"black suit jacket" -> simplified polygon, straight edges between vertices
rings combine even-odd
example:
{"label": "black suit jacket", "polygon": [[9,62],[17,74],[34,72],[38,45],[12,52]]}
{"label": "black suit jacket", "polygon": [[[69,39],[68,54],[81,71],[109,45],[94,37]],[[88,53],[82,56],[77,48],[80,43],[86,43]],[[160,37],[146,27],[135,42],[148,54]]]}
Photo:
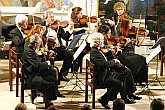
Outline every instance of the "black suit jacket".
{"label": "black suit jacket", "polygon": [[48,69],[48,64],[45,62],[41,62],[36,54],[35,50],[33,48],[30,44],[25,50],[23,56],[23,60],[25,67],[29,74],[30,75],[34,75],[32,74],[39,75],[41,71],[41,70]]}
{"label": "black suit jacket", "polygon": [[25,40],[23,37],[23,36],[17,26],[15,29],[14,27],[14,29],[10,31],[9,35],[12,39],[12,42],[16,48],[16,52],[19,53],[20,56],[22,56],[24,50],[24,46]]}
{"label": "black suit jacket", "polygon": [[95,71],[94,69],[96,75],[95,80],[97,85],[103,85],[105,80],[111,75],[110,71],[110,67],[116,66],[115,61],[113,60],[107,61],[99,49],[95,47],[94,46],[91,50],[90,59],[93,64],[94,62],[95,67]]}

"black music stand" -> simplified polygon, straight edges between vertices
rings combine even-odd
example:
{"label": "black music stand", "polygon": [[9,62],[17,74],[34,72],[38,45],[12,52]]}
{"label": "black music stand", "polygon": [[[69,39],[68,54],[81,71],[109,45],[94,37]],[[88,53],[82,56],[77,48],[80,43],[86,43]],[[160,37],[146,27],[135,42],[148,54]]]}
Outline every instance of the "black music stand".
{"label": "black music stand", "polygon": [[[72,81],[74,77],[76,80],[76,81],[73,88],[72,87],[72,91],[71,89],[68,94],[69,94],[75,89],[76,89],[77,86],[81,91],[85,92],[82,88],[80,84],[80,83],[85,86],[85,84],[78,78],[78,74],[74,69],[74,65],[75,67],[74,62],[73,64],[73,72],[71,73],[73,73],[71,77],[70,76],[70,81],[66,83],[64,87],[71,81]],[[74,54],[73,56],[74,58],[73,62],[75,61],[80,54],[83,50],[87,44],[87,39],[89,35],[90,34],[85,34],[84,33],[85,37],[81,43],[81,44],[77,50]],[[79,42],[75,42],[74,47],[76,44],[76,43],[80,42],[77,40]],[[78,39],[80,40],[82,36],[81,34],[81,37]],[[70,48],[69,48],[67,49],[72,49]]]}
{"label": "black music stand", "polygon": [[[153,51],[146,59],[147,64],[149,64],[150,61],[154,58],[155,58],[155,55],[157,59],[156,66],[156,72],[155,77],[151,80],[153,81],[148,82],[147,80],[146,86],[143,87],[142,90],[138,95],[142,94],[144,91],[145,90],[147,89],[148,90],[148,94],[149,96],[149,92],[150,92],[153,97],[154,99],[154,94],[153,96],[152,91],[151,93],[150,90],[149,85],[153,82],[157,81],[161,86],[164,91],[164,88],[162,84],[161,84],[159,79],[158,76],[158,54],[160,53],[161,49],[160,44],[155,43],[151,49],[155,49]],[[150,100],[150,97],[149,98]]]}

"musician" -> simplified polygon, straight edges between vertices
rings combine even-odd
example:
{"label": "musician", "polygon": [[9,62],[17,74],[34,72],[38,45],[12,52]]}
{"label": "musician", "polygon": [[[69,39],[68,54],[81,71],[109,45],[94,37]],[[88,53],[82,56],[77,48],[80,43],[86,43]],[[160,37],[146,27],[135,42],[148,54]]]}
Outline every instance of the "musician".
{"label": "musician", "polygon": [[114,4],[118,2],[122,2],[127,5],[128,4],[128,0],[106,0],[106,2],[104,2],[105,6],[105,18],[110,18],[115,15],[113,15],[114,13],[114,9],[113,11]]}
{"label": "musician", "polygon": [[[109,100],[113,100],[115,99],[118,92],[120,91],[121,95],[121,98],[125,100],[126,103],[135,103],[135,100],[140,100],[141,98],[142,97],[138,97],[133,94],[136,90],[136,86],[135,86],[133,77],[131,71],[123,66],[122,65],[119,60],[113,58],[109,58],[109,56],[106,57],[103,51],[102,52],[102,48],[104,45],[104,37],[103,35],[99,33],[98,35],[91,36],[94,41],[93,47],[92,47],[91,51],[91,55],[90,57],[92,62],[96,65],[95,69],[96,77],[96,85],[104,85],[108,88],[110,88],[99,100],[101,100],[102,105],[105,107],[105,105],[107,105]],[[121,87],[120,84],[120,83],[124,82],[122,89],[117,88],[115,89],[112,87]],[[100,26],[104,29],[100,29],[101,30],[105,29],[105,27],[104,26]],[[106,32],[105,30],[104,32]]]}
{"label": "musician", "polygon": [[[72,33],[73,26],[69,25],[68,27],[69,27],[67,31],[66,31],[60,26],[59,26],[55,29],[52,28],[52,25],[55,21],[53,12],[49,11],[47,11],[44,15],[44,20],[43,25],[46,26],[46,30],[44,34],[48,39],[50,36],[51,40],[53,38],[55,42],[55,46],[53,47],[48,47],[48,50],[53,50],[56,54],[56,56],[55,57],[61,60],[64,60],[63,63],[62,67],[60,71],[60,80],[64,81],[68,81],[70,80],[66,77],[68,74],[68,73],[70,66],[71,65],[73,60],[73,56],[72,52],[69,51],[64,48],[67,48],[63,45],[62,40],[62,39],[68,41]],[[52,62],[54,62],[53,60]]]}
{"label": "musician", "polygon": [[26,29],[28,24],[28,17],[26,15],[20,14],[18,15],[17,15],[15,19],[16,27],[15,29],[14,27],[14,29],[10,31],[9,35],[12,39],[12,44],[16,47],[16,51],[19,55],[21,59],[23,54],[24,48],[24,43],[27,36],[24,32],[24,29]]}
{"label": "musician", "polygon": [[133,76],[136,83],[140,83],[141,84],[143,82],[147,83],[148,77],[148,67],[146,62],[146,58],[143,56],[136,54],[135,53],[135,46],[141,46],[144,40],[147,36],[149,32],[150,31],[146,30],[144,31],[141,39],[139,40],[137,36],[140,32],[137,28],[137,32],[134,32],[134,34],[132,34],[130,29],[132,26],[132,19],[128,16],[126,16],[122,19],[120,31],[118,35],[120,36],[124,36],[125,40],[126,39],[124,44],[120,44],[121,50],[120,54],[117,55],[119,60],[126,66],[131,70]]}
{"label": "musician", "polygon": [[[73,38],[69,46],[68,45],[68,49],[73,49],[74,52],[78,49],[74,47],[74,44],[76,44],[80,38],[81,38],[83,34],[87,32],[91,32],[91,28],[89,26],[89,22],[85,21],[87,22],[81,22],[81,18],[82,20],[84,16],[82,12],[84,10],[80,7],[75,7],[72,9],[71,18],[71,23],[72,21],[74,25],[73,34]],[[82,64],[82,60],[85,54],[87,54],[90,50],[90,46],[88,42],[86,46],[84,49],[80,54],[77,59],[73,62],[74,68],[72,69],[76,72],[77,72],[79,68]]]}
{"label": "musician", "polygon": [[[52,100],[56,100],[57,99],[56,94],[57,80],[55,76],[56,76],[55,73],[56,71],[51,67],[50,62],[51,61],[43,62],[39,61],[37,55],[35,51],[37,47],[39,41],[38,36],[34,35],[30,37],[30,43],[27,48],[25,48],[23,55],[23,61],[25,68],[25,76],[27,76],[26,80],[27,84],[27,85],[36,87],[41,88],[46,88],[46,94],[42,91],[41,91],[45,96],[46,95],[47,102],[46,103],[46,108],[50,105]],[[32,101],[34,100],[32,97]]]}
{"label": "musician", "polygon": [[122,18],[125,16],[127,16],[126,10],[126,6],[125,3],[121,2],[116,2],[113,7],[114,11],[111,15],[109,19],[110,19],[109,22],[109,23],[111,27],[111,31],[112,35],[116,36],[117,33],[115,32],[120,30],[120,26]]}
{"label": "musician", "polygon": [[139,29],[137,29],[141,27],[137,27],[137,28],[136,30],[132,30],[134,32],[131,32],[132,25],[132,18],[128,16],[124,16],[126,17],[123,17],[121,24],[120,31],[118,32],[118,36],[123,36],[125,38],[125,42],[123,46],[122,45],[123,49],[123,53],[126,52],[132,53],[133,52],[134,54],[135,46],[139,46],[137,47],[141,46],[145,39],[149,33],[149,31],[147,30],[142,30],[144,34],[142,38],[141,39],[140,41],[137,36],[139,34],[140,34],[141,31]]}

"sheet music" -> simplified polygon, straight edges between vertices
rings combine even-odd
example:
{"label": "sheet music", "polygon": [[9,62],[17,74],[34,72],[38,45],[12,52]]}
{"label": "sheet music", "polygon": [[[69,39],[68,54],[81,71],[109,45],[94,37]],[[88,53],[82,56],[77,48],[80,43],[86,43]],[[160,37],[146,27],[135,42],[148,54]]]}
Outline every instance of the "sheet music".
{"label": "sheet music", "polygon": [[87,44],[86,39],[87,39],[89,35],[85,36],[85,37],[80,46],[74,54],[74,56],[73,54],[74,60],[75,60],[83,50]]}
{"label": "sheet music", "polygon": [[146,57],[146,61],[147,65],[158,53],[159,55],[159,53],[161,50],[161,48],[159,44],[151,53],[150,55]]}

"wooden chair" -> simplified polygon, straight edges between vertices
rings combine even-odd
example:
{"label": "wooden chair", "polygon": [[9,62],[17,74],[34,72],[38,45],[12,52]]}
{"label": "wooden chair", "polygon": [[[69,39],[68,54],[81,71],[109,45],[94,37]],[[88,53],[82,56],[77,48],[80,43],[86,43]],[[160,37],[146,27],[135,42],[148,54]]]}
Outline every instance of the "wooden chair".
{"label": "wooden chair", "polygon": [[91,92],[93,97],[92,98],[92,107],[94,110],[95,106],[95,90],[98,89],[105,89],[105,87],[101,86],[103,87],[99,86],[96,86],[95,81],[94,65],[95,64],[91,63],[87,58],[86,60],[86,78],[85,93],[85,101],[87,104],[88,100],[88,86],[92,87],[91,88]]}
{"label": "wooden chair", "polygon": [[19,77],[20,79],[19,70],[20,72],[19,64],[20,60],[19,59],[19,55],[15,52],[13,48],[12,47],[9,51],[9,79],[10,91],[13,91],[13,78],[15,74],[16,78],[16,97],[18,97],[19,85]]}
{"label": "wooden chair", "polygon": [[[21,98],[20,96],[21,100],[21,101],[19,102],[24,103],[24,90],[35,90],[42,89],[44,88],[39,88],[28,86],[26,82],[25,81],[25,68],[23,64],[20,65],[22,65],[21,74]],[[45,95],[44,95],[45,109],[46,107],[46,101],[47,103],[46,95]],[[46,94],[46,89],[44,89],[45,93]]]}
{"label": "wooden chair", "polygon": [[[156,12],[156,6],[148,6],[146,9],[145,23],[145,28],[149,26],[147,25],[156,25],[157,23],[157,12],[156,14],[157,10]],[[151,29],[151,31],[152,31],[152,30]]]}

